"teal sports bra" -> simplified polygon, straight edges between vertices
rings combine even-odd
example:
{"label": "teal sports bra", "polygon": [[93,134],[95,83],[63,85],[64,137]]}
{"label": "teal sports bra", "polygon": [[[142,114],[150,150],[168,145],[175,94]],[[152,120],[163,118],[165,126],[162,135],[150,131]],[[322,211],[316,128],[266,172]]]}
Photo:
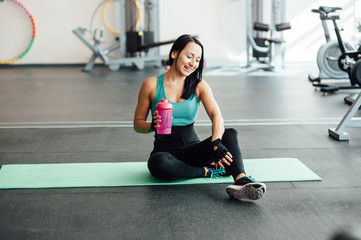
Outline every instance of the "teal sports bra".
{"label": "teal sports bra", "polygon": [[[172,126],[185,126],[191,124],[196,120],[198,113],[199,105],[199,101],[195,93],[189,98],[181,102],[175,103],[177,102],[172,102],[168,100],[173,106],[172,117],[173,115]],[[155,110],[156,103],[160,103],[161,99],[167,99],[164,87],[164,73],[157,76],[157,85],[155,98],[151,106],[152,117]]]}

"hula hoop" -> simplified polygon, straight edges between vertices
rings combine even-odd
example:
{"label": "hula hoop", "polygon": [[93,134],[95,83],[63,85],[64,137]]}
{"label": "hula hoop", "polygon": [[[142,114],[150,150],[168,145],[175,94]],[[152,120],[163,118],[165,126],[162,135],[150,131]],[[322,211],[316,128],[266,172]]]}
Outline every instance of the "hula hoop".
{"label": "hula hoop", "polygon": [[32,46],[35,39],[35,35],[36,31],[34,18],[33,17],[29,10],[18,0],[10,0],[20,6],[26,12],[29,17],[32,24],[32,38],[28,46],[24,52],[18,56],[12,59],[6,60],[0,60],[0,64],[4,65],[13,63],[21,59],[28,53]]}
{"label": "hula hoop", "polygon": [[[107,9],[110,2],[114,1],[118,1],[116,0],[108,0],[104,5],[102,13],[102,16],[103,22],[106,28],[112,33],[119,36],[120,32],[112,28],[108,23],[106,16]],[[137,17],[136,22],[133,27],[133,29],[134,31],[139,24],[140,22],[140,7],[139,3],[135,0],[133,0],[133,2],[136,8],[137,12]]]}

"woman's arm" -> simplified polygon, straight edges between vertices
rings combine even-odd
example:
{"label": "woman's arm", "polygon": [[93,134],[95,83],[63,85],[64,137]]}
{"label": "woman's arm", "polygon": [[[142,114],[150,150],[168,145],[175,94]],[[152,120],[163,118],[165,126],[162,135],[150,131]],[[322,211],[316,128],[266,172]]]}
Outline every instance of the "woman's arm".
{"label": "woman's arm", "polygon": [[214,146],[213,149],[215,158],[219,160],[215,163],[224,169],[224,164],[229,165],[233,162],[232,157],[233,159],[232,155],[217,138],[221,140],[225,130],[224,127],[224,121],[219,107],[215,99],[214,99],[212,91],[209,85],[203,80],[198,84],[199,98],[202,102],[207,113],[211,120],[212,124],[212,136],[211,140]]}
{"label": "woman's arm", "polygon": [[219,107],[215,99],[214,99],[212,91],[209,85],[203,80],[198,84],[199,96],[198,94],[199,98],[202,102],[207,113],[212,123],[212,141],[213,141],[219,138],[220,139],[222,138],[224,131],[224,121]]}
{"label": "woman's arm", "polygon": [[135,131],[139,133],[148,133],[152,132],[151,127],[152,122],[147,122],[146,120],[149,113],[152,101],[152,90],[155,89],[156,85],[156,78],[152,77],[152,78],[145,79],[139,91],[137,104],[134,115],[133,125]]}

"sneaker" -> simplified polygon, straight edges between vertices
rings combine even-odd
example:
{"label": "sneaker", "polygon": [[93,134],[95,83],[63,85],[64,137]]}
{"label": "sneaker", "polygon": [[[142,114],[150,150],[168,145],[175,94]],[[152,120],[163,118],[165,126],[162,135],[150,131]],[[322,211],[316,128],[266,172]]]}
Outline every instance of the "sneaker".
{"label": "sneaker", "polygon": [[233,184],[228,186],[226,190],[230,197],[238,199],[254,200],[258,200],[259,199],[265,194],[266,190],[266,185],[263,183],[257,182],[253,179],[247,176],[245,176],[238,180]]}
{"label": "sneaker", "polygon": [[205,176],[212,178],[217,178],[223,176],[228,176],[230,175],[226,173],[225,169],[224,169],[220,167],[207,167],[208,171],[207,175]]}

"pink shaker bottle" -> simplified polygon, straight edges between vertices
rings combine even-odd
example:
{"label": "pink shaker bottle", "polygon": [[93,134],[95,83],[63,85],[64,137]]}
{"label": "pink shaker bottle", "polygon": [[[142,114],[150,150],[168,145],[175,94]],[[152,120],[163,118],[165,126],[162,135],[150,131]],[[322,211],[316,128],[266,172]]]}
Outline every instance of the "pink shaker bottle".
{"label": "pink shaker bottle", "polygon": [[162,121],[159,123],[160,127],[158,128],[157,129],[157,134],[171,134],[172,120],[172,111],[173,107],[171,103],[169,103],[167,99],[161,99],[161,102],[156,104],[156,109],[161,117],[160,120]]}

